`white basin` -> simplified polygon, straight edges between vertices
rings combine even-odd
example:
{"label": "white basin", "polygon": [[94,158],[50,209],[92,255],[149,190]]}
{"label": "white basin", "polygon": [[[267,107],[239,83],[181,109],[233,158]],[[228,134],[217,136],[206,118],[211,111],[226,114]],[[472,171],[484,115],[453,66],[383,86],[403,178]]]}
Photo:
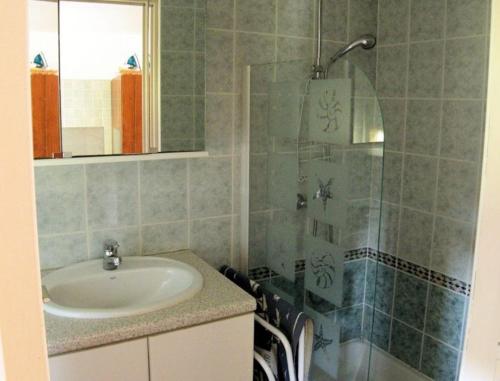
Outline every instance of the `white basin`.
{"label": "white basin", "polygon": [[192,267],[181,262],[165,258],[145,257],[124,257],[119,268],[113,271],[107,271],[102,269],[102,260],[93,260],[69,266],[55,271],[43,277],[42,283],[46,288],[49,300],[45,300],[44,307],[45,311],[51,314],[65,317],[90,319],[122,317],[151,312],[182,302],[194,296],[202,287],[203,279],[200,273]]}

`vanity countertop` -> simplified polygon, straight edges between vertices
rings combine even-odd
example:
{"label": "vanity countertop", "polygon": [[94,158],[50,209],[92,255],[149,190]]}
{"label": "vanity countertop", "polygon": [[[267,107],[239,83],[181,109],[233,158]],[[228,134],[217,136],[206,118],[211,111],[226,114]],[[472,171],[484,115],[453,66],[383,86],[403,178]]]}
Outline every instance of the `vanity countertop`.
{"label": "vanity countertop", "polygon": [[158,256],[185,262],[195,268],[203,275],[203,288],[192,298],[184,302],[150,313],[121,318],[101,319],[76,319],[60,317],[45,313],[45,318],[48,352],[49,356],[57,355],[146,336],[153,335],[236,316],[254,311],[256,306],[255,299],[227,279],[213,268],[190,251],[179,251]]}

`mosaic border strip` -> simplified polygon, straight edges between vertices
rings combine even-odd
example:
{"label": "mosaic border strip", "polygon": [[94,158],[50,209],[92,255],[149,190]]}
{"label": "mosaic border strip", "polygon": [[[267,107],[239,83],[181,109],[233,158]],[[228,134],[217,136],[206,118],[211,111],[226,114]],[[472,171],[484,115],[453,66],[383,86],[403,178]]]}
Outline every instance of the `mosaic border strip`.
{"label": "mosaic border strip", "polygon": [[[460,280],[413,263],[386,253],[369,248],[361,248],[347,251],[344,257],[346,262],[367,258],[381,263],[387,266],[408,274],[412,275],[421,279],[463,295],[470,296],[471,290],[471,285]],[[249,277],[257,281],[267,279],[278,276],[279,275],[265,266],[249,269]],[[305,269],[305,259],[296,260],[295,267],[295,272],[303,272]]]}

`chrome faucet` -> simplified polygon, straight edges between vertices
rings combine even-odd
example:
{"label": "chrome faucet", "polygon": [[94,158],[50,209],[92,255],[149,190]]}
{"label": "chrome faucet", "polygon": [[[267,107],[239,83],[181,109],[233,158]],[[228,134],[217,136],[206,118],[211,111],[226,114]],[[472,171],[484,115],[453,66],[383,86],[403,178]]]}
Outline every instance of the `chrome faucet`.
{"label": "chrome faucet", "polygon": [[116,240],[109,239],[104,242],[104,252],[103,265],[103,269],[109,271],[116,270],[121,263],[121,257],[118,256],[118,249],[119,245]]}

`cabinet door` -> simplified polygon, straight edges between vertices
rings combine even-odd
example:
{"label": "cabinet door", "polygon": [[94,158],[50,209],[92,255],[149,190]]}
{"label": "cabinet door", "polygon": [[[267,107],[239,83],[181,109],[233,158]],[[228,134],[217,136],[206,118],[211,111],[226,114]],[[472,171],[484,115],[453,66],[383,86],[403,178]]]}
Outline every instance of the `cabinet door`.
{"label": "cabinet door", "polygon": [[253,313],[242,316],[175,331],[149,338],[150,372],[151,381],[251,381],[252,377],[253,355]]}
{"label": "cabinet door", "polygon": [[148,369],[147,339],[141,339],[122,343],[110,345],[83,351],[66,354],[49,358],[49,362],[51,381],[149,381]]}

